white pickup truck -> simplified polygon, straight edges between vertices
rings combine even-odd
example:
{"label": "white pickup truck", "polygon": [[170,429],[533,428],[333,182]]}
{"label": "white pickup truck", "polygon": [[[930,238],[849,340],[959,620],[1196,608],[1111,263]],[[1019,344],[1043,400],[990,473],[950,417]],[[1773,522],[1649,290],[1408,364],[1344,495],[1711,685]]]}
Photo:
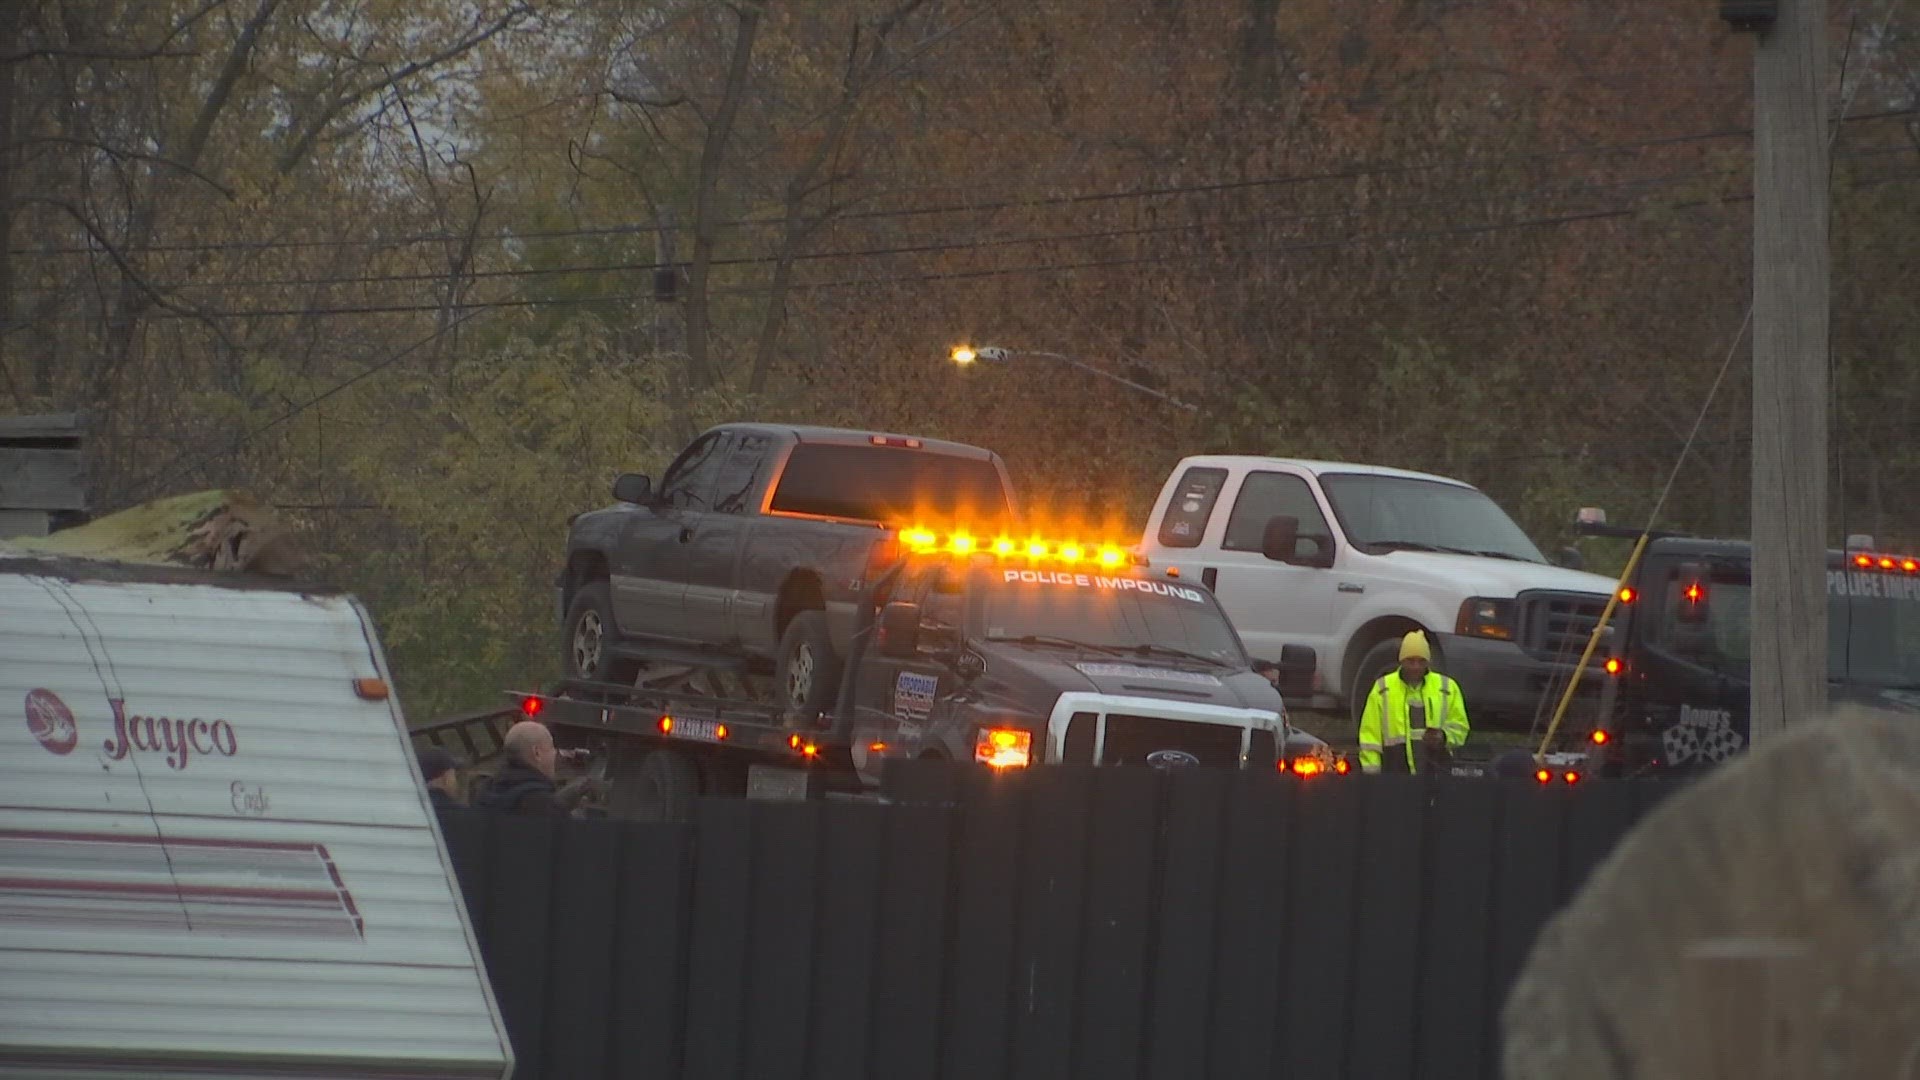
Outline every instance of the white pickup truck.
{"label": "white pickup truck", "polygon": [[[1212,589],[1253,656],[1278,659],[1292,696],[1315,709],[1346,709],[1357,718],[1371,682],[1396,665],[1398,642],[1409,629],[1424,629],[1435,653],[1434,666],[1459,681],[1475,725],[1523,724],[1566,683],[1614,584],[1610,579],[1549,562],[1516,523],[1482,491],[1456,479],[1376,466],[1251,456],[1193,456],[1179,462],[1156,500],[1139,549],[1157,572]],[[1600,679],[1583,677],[1582,686],[1597,692]]]}

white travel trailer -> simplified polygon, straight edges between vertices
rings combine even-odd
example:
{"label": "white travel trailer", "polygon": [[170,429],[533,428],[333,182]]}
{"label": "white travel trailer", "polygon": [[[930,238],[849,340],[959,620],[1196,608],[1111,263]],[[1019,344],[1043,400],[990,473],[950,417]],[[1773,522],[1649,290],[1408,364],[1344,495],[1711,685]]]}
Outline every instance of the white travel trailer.
{"label": "white travel trailer", "polygon": [[240,575],[0,554],[0,1077],[509,1077],[513,1055],[369,616],[351,596]]}

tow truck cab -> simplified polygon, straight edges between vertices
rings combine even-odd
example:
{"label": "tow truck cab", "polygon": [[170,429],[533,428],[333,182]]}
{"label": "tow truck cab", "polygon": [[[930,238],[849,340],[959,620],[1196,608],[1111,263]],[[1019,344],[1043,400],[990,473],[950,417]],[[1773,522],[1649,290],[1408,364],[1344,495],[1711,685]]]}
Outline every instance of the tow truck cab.
{"label": "tow truck cab", "polygon": [[[1599,718],[1585,737],[1602,775],[1698,772],[1746,748],[1750,735],[1751,545],[1744,541],[1660,535],[1650,540],[1635,573],[1621,590],[1612,632],[1605,637],[1606,673]],[[1833,701],[1854,701],[1883,709],[1920,712],[1920,559],[1876,552],[1869,537],[1852,537],[1846,550],[1829,550],[1827,562],[1829,696]]]}
{"label": "tow truck cab", "polygon": [[997,765],[1193,765],[1256,768],[1293,767],[1295,772],[1345,771],[1323,741],[1288,724],[1280,692],[1252,666],[1236,630],[1208,590],[1143,574],[1123,549],[1021,541],[1017,555],[961,539],[960,548],[928,536],[921,550],[910,553],[880,606],[874,641],[855,675],[852,753],[856,765],[871,784],[887,758],[939,758]]}

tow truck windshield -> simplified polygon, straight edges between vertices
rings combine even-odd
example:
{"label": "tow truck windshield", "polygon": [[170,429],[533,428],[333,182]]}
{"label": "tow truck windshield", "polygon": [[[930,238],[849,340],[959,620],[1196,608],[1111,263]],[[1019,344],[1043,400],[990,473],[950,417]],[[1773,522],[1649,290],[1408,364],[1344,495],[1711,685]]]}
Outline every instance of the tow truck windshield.
{"label": "tow truck windshield", "polygon": [[1163,658],[1226,667],[1245,668],[1249,663],[1240,641],[1210,595],[1198,588],[1140,578],[1060,571],[1008,570],[994,573],[983,592],[984,635],[988,640],[1021,642]]}
{"label": "tow truck windshield", "polygon": [[1349,540],[1360,548],[1382,552],[1392,550],[1435,551],[1547,563],[1537,547],[1496,502],[1475,488],[1408,477],[1361,473],[1330,473],[1321,475],[1321,483]]}

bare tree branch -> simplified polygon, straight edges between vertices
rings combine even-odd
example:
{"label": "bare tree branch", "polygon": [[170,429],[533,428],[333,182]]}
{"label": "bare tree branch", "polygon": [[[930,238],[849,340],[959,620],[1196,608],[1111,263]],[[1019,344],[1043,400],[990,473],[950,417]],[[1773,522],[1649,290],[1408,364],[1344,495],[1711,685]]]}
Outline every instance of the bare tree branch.
{"label": "bare tree branch", "polygon": [[61,145],[98,150],[113,157],[161,165],[180,172],[200,181],[230,200],[236,197],[232,190],[194,166],[164,155],[130,150],[91,139],[68,136],[33,136],[14,143],[10,146],[0,146],[0,152],[39,145]]}
{"label": "bare tree branch", "polygon": [[696,179],[693,231],[693,248],[688,277],[686,342],[688,382],[697,390],[713,385],[714,375],[709,352],[708,298],[707,288],[717,232],[715,198],[722,167],[741,100],[747,90],[754,44],[762,12],[757,3],[735,6],[736,28],[729,69],[718,113],[707,128]]}
{"label": "bare tree branch", "polygon": [[428,56],[408,63],[388,73],[381,79],[340,93],[307,124],[275,165],[276,171],[284,175],[299,167],[315,143],[341,114],[369,97],[383,92],[423,72],[459,58],[533,14],[534,10],[530,4],[522,3],[513,6],[496,19],[463,38]]}
{"label": "bare tree branch", "polygon": [[40,59],[65,59],[99,61],[121,61],[130,62],[169,58],[189,58],[199,55],[194,51],[163,48],[131,49],[83,45],[64,46],[46,45],[13,52],[0,53],[0,64],[11,64]]}

